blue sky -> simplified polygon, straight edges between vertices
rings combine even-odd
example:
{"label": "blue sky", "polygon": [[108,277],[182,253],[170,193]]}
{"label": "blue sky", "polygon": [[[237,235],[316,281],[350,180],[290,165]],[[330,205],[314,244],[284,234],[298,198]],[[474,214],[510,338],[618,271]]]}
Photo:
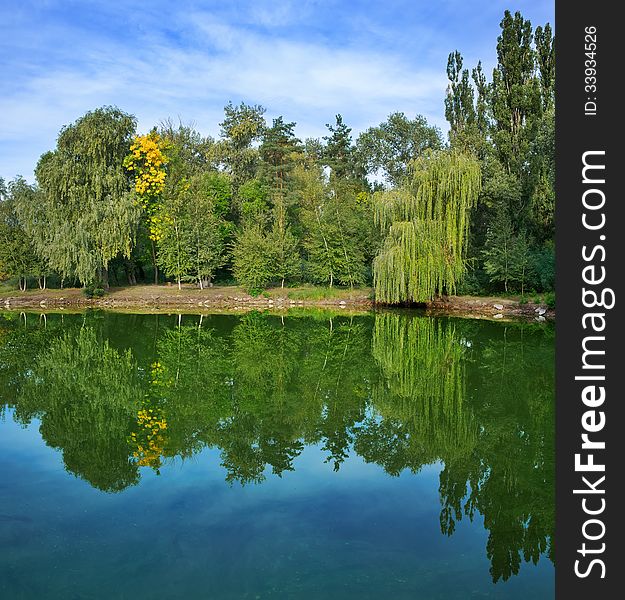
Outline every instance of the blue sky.
{"label": "blue sky", "polygon": [[449,52],[458,48],[471,68],[481,58],[488,74],[493,69],[499,25],[504,9],[518,10],[535,25],[554,22],[554,0],[463,0],[327,0],[212,2],[169,1],[3,0],[0,4],[0,176],[9,179],[20,173],[32,182],[34,166],[42,153],[53,148],[59,129],[91,109],[111,103],[137,116],[141,133],[169,116],[193,124],[202,133],[217,136],[227,101],[263,104],[269,119],[281,114],[298,124],[296,131],[300,138],[325,135],[325,126],[339,112],[355,134],[384,120],[391,111],[402,111],[411,116],[422,114],[445,131],[443,100],[446,86],[445,65]]}

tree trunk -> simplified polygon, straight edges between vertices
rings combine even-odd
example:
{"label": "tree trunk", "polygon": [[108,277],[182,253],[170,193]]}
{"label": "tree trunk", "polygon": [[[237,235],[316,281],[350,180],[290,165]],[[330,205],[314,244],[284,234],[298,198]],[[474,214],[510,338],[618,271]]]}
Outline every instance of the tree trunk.
{"label": "tree trunk", "polygon": [[102,268],[102,280],[104,288],[107,292],[110,288],[109,281],[109,272],[107,267]]}
{"label": "tree trunk", "polygon": [[135,268],[134,264],[130,263],[125,266],[125,269],[127,278],[129,285],[136,285],[137,281],[135,272]]}
{"label": "tree trunk", "polygon": [[179,276],[177,279],[178,289],[181,290],[181,279]]}
{"label": "tree trunk", "polygon": [[152,259],[154,270],[154,285],[158,284],[158,268],[156,260],[156,249],[154,240],[151,240]]}

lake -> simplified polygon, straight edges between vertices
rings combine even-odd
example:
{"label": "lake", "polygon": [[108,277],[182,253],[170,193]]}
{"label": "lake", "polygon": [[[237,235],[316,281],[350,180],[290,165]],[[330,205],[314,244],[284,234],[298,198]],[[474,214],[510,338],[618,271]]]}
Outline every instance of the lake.
{"label": "lake", "polygon": [[427,316],[405,311],[350,315],[313,311],[278,316],[260,313],[237,315],[150,315],[95,312],[71,314],[0,313],[0,597],[10,599],[352,599],[548,599],[554,597],[554,325],[547,323],[516,323]]}

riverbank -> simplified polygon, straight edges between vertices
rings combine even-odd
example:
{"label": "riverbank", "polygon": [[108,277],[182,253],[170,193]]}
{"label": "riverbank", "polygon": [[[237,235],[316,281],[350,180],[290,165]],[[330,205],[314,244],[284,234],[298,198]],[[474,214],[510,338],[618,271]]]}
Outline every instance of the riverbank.
{"label": "riverbank", "polygon": [[[251,296],[238,286],[217,286],[201,290],[191,285],[184,286],[179,290],[176,286],[160,285],[140,285],[131,287],[113,288],[103,297],[88,299],[80,288],[19,291],[11,290],[0,291],[0,309],[9,310],[23,309],[54,310],[91,308],[113,310],[130,310],[134,312],[157,312],[163,310],[178,310],[186,312],[201,312],[215,310],[243,311],[254,310],[282,310],[313,307],[357,311],[366,311],[378,307],[374,302],[371,288],[347,289],[317,287],[279,288],[269,289],[257,296]],[[532,303],[521,303],[518,299],[491,297],[452,296],[440,298],[422,307],[434,314],[451,314],[485,318],[512,318],[517,317],[534,318],[540,315],[552,319],[556,313],[543,305]]]}

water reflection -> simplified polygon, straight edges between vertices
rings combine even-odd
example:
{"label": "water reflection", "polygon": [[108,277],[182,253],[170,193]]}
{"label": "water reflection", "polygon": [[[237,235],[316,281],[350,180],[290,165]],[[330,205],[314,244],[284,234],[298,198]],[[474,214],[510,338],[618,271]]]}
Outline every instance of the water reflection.
{"label": "water reflection", "polygon": [[335,472],[354,453],[395,477],[406,470],[416,473],[425,465],[441,462],[444,466],[440,476],[440,532],[452,536],[459,521],[481,515],[488,533],[487,550],[493,582],[518,573],[522,561],[536,562],[544,553],[553,561],[554,496],[553,331],[548,327],[528,324],[508,325],[449,319],[434,319],[391,313],[365,317],[278,317],[255,313],[239,317],[183,317],[94,314],[62,318],[51,314],[43,324],[4,314],[0,319],[0,405],[13,408],[14,419],[25,425],[38,418],[42,440],[61,451],[66,469],[103,492],[119,492],[140,482],[142,468],[159,472],[164,462],[176,457],[187,458],[207,448],[219,449],[226,481],[252,485],[295,468],[297,458],[307,445],[318,445]]}

